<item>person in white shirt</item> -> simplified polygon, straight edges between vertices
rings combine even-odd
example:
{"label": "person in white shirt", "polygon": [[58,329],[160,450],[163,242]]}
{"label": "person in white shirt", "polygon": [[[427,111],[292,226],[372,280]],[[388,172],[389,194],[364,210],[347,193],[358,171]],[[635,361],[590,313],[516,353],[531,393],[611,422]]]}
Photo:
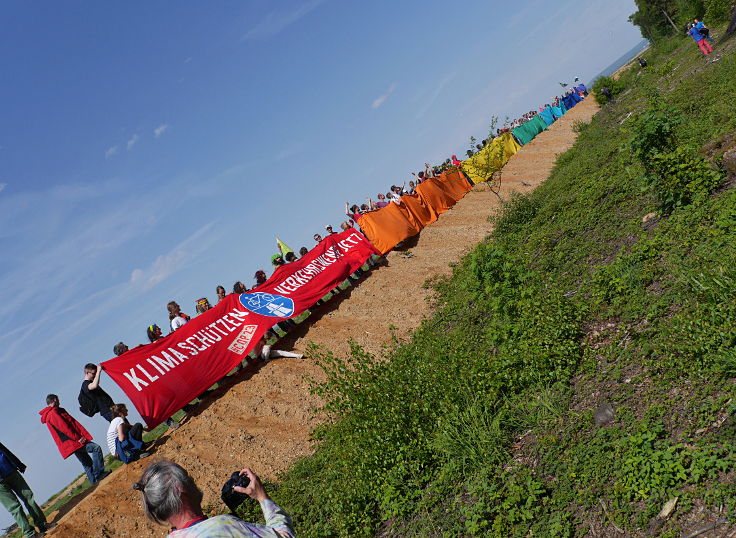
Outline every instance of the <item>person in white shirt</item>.
{"label": "person in white shirt", "polygon": [[185,314],[181,313],[180,306],[174,301],[172,301],[167,304],[167,308],[169,313],[170,324],[172,333],[185,324],[190,320],[190,317]]}
{"label": "person in white shirt", "polygon": [[131,426],[127,419],[128,411],[125,404],[113,404],[110,408],[113,418],[109,426],[106,438],[108,448],[112,456],[126,463],[147,457],[149,453],[144,451],[144,444],[142,438],[142,434],[143,428],[141,424],[137,423]]}

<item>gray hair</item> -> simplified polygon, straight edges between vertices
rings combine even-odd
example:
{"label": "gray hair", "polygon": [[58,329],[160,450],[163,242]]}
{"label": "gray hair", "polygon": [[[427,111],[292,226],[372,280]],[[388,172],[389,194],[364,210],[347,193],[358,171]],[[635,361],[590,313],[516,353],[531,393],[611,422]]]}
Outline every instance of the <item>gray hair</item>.
{"label": "gray hair", "polygon": [[186,470],[172,461],[163,460],[149,465],[142,474],[140,481],[133,484],[133,489],[141,491],[143,495],[143,506],[146,516],[155,523],[163,524],[171,517],[182,511],[185,501],[194,509],[200,508],[202,493]]}

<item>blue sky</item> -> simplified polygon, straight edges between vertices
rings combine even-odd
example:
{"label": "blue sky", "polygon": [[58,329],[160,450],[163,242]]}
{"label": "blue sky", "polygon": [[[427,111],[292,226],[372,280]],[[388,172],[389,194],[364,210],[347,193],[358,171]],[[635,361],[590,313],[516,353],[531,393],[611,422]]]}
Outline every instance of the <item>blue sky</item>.
{"label": "blue sky", "polygon": [[[3,3],[0,147],[0,300],[0,363],[3,442],[30,464],[26,478],[42,500],[83,471],[75,458],[63,462],[37,415],[48,392],[59,393],[63,405],[81,419],[76,400],[84,363],[109,359],[114,343],[143,344],[149,323],[167,326],[166,302],[176,299],[189,314],[199,296],[215,299],[215,286],[241,280],[251,286],[256,269],[267,268],[277,235],[294,248],[313,245],[312,235],[329,223],[338,226],[345,200],[357,202],[410,178],[409,173],[466,149],[469,135],[484,138],[492,115],[515,117],[560,92],[557,82],[591,78],[642,39],[626,19],[635,9],[633,1],[581,0],[534,1],[501,2],[496,0],[373,2],[331,0],[219,2],[216,6],[199,2],[97,3],[67,1]],[[106,421],[84,417],[82,421],[103,445]],[[102,385],[117,399],[125,399],[104,375]],[[1,512],[0,524],[11,521]]]}

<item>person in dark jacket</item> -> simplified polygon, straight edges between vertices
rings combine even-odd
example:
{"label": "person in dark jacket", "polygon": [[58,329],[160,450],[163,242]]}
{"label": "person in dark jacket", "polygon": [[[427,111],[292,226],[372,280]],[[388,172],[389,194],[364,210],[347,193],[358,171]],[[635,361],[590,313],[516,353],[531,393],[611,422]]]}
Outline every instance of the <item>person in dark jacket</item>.
{"label": "person in dark jacket", "polygon": [[37,534],[30,525],[21,505],[21,501],[25,505],[34,524],[41,534],[50,528],[43,512],[34,499],[33,493],[21,474],[26,471],[26,466],[8,449],[0,442],[0,502],[10,513],[14,518],[23,536],[30,537]]}
{"label": "person in dark jacket", "polygon": [[102,369],[93,363],[89,363],[84,366],[84,379],[80,390],[89,397],[95,403],[96,411],[109,423],[113,418],[109,407],[114,403],[112,399],[100,386],[100,376]]}
{"label": "person in dark jacket", "polygon": [[74,454],[82,465],[91,485],[95,485],[110,473],[105,471],[102,450],[100,446],[92,441],[93,438],[89,432],[63,408],[60,407],[59,398],[54,394],[49,394],[46,399],[47,407],[40,411],[41,422],[47,426],[64,460]]}

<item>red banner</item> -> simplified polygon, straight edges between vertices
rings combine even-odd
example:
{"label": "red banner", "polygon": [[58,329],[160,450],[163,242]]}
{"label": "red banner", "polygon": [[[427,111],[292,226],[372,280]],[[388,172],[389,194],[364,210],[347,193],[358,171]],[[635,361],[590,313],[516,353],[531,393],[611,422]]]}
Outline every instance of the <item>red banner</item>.
{"label": "red banner", "polygon": [[295,262],[279,267],[266,283],[244,294],[229,294],[213,308],[197,316],[173,333],[153,343],[132,349],[120,356],[102,363],[102,367],[127,395],[149,427],[155,427],[202,393],[239,364],[258,342],[265,332],[277,322],[301,314],[365,263],[370,256],[378,253],[365,237],[353,229],[328,236],[306,255]]}

